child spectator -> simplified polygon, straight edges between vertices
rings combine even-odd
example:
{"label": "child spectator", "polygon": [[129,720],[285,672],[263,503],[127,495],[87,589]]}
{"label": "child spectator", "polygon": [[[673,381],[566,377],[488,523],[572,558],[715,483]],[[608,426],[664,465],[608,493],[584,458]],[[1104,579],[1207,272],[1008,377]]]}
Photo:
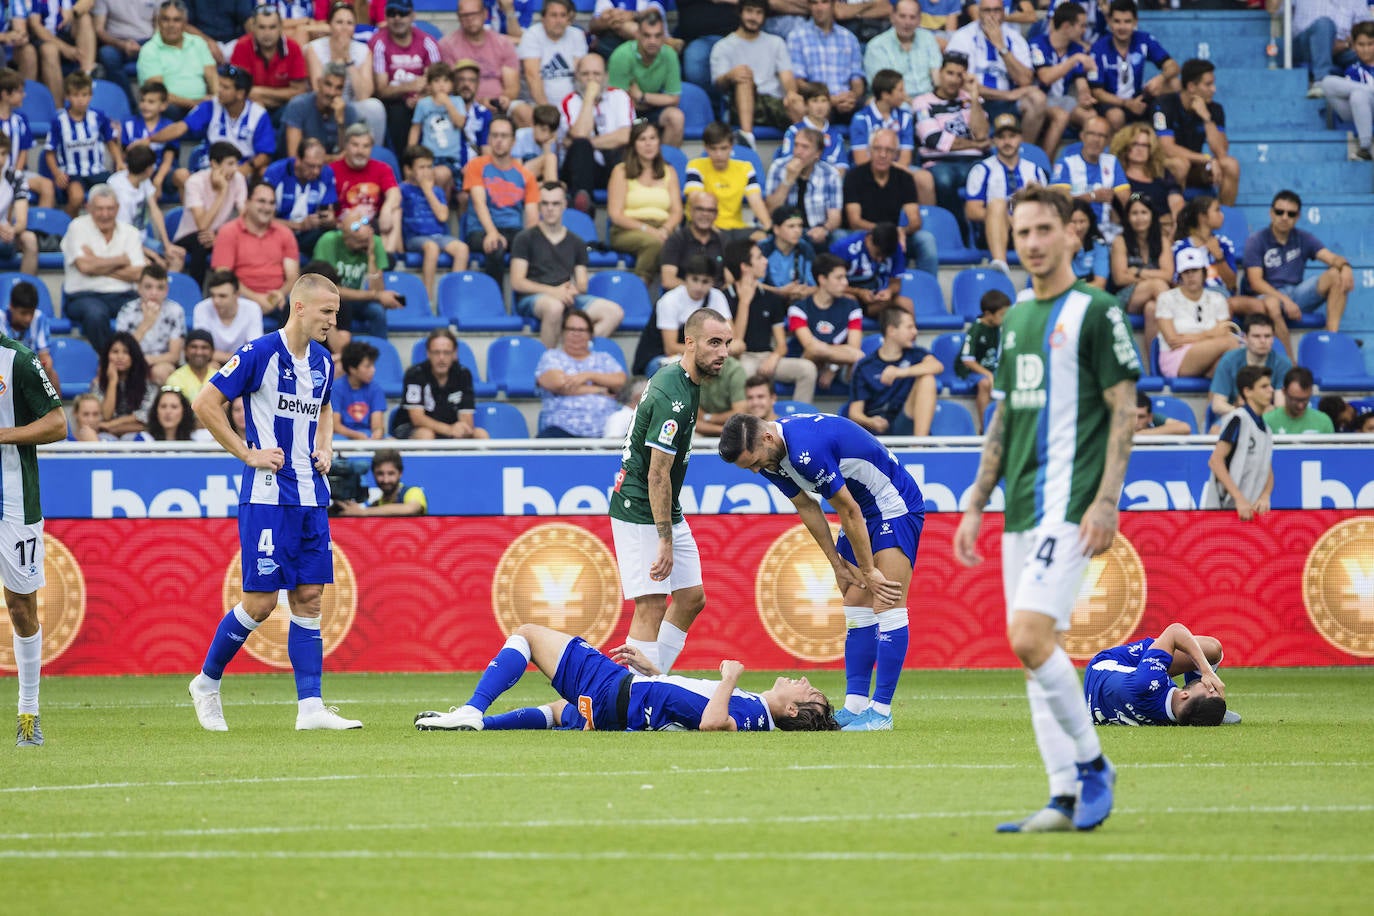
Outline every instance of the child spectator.
{"label": "child spectator", "polygon": [[192,403],[201,389],[208,383],[212,374],[218,367],[214,362],[214,350],[213,339],[208,331],[201,329],[192,329],[186,333],[184,351],[185,362],[168,376],[164,385],[178,388]]}
{"label": "child spectator", "polygon": [[209,332],[213,345],[213,361],[223,364],[228,361],[239,347],[263,335],[263,314],[261,308],[251,299],[241,296],[239,280],[232,270],[217,270],[211,272],[205,285],[209,296],[195,305],[193,312],[193,327]]}
{"label": "child spectator", "polygon": [[878,349],[855,364],[850,390],[851,400],[847,409],[847,417],[876,435],[927,436],[934,416],[939,385],[936,376],[943,371],[943,364],[928,351],[916,345],[917,328],[911,313],[889,304],[881,310],[882,343]]}
{"label": "child spectator", "polygon": [[102,421],[101,408],[101,397],[90,392],[84,392],[76,396],[72,403],[72,414],[67,441],[98,442],[107,437],[102,437],[100,426]]}
{"label": "child spectator", "polygon": [[143,246],[148,259],[165,267],[168,272],[181,271],[185,257],[185,250],[171,241],[158,200],[159,194],[152,180],[155,163],[155,153],[146,145],[139,145],[130,150],[126,162],[126,168],[111,175],[108,181],[119,202],[118,222],[131,224],[144,234]]}
{"label": "child spectator", "polygon": [[901,294],[901,281],[899,276],[905,259],[900,244],[900,232],[894,223],[879,223],[870,230],[851,233],[831,245],[830,253],[842,259],[847,265],[849,287],[846,294],[858,301],[869,317],[877,318],[886,307],[895,306],[914,315],[914,302]]}
{"label": "child spectator", "polygon": [[463,98],[454,94],[454,72],[447,64],[441,62],[430,65],[425,72],[427,94],[420,98],[415,105],[407,146],[412,147],[422,143],[431,153],[435,183],[444,190],[445,201],[453,191],[455,178],[466,161],[464,151],[467,108]]}
{"label": "child spectator", "polygon": [[353,340],[344,347],[340,360],[345,378],[334,385],[331,397],[334,419],[334,438],[362,440],[384,438],[386,399],[380,385],[375,382],[376,362],[380,352],[371,343]]}
{"label": "child spectator", "polygon": [[815,83],[803,83],[799,89],[805,105],[805,113],[802,120],[787,129],[776,158],[786,158],[792,156],[792,149],[797,133],[804,128],[812,128],[821,132],[824,138],[824,147],[820,157],[844,174],[850,164],[843,132],[831,126],[829,119],[832,106],[829,93],[824,85]]}
{"label": "child spectator", "polygon": [[122,153],[116,139],[113,126],[106,115],[89,107],[92,97],[92,80],[85,73],[73,72],[64,79],[67,96],[67,108],[58,112],[45,146],[45,158],[57,189],[66,193],[66,212],[74,218],[79,214],[85,201],[85,191],[96,185],[107,181],[112,169],[122,168]]}
{"label": "child spectator", "polygon": [[711,194],[717,200],[718,210],[715,226],[721,233],[725,244],[737,237],[752,237],[756,230],[749,227],[742,216],[746,203],[765,233],[772,227],[762,195],[760,178],[751,164],[732,158],[733,140],[731,129],[721,122],[713,122],[704,129],[702,139],[707,155],[690,161],[683,190],[684,196],[700,190]]}
{"label": "child spectator", "polygon": [[1079,249],[1072,257],[1072,266],[1076,278],[1105,291],[1110,273],[1110,253],[1099,229],[1096,216],[1091,204],[1079,199],[1074,199],[1069,226],[1079,245]]}
{"label": "child spectator", "polygon": [[0,333],[23,344],[37,356],[55,389],[61,391],[58,377],[54,370],[49,344],[50,330],[48,317],[38,310],[38,290],[31,282],[21,280],[11,287],[8,308],[0,317]]}
{"label": "child spectator", "polygon": [[8,136],[0,133],[0,259],[7,260],[17,254],[20,256],[20,270],[33,275],[37,270],[38,243],[36,234],[27,228],[30,195],[25,177],[9,164],[8,157],[11,141]]}
{"label": "child spectator", "polygon": [[872,84],[872,101],[854,114],[849,130],[853,159],[857,166],[869,162],[868,141],[871,134],[880,129],[891,129],[898,135],[899,151],[895,164],[904,168],[911,167],[915,146],[914,123],[904,80],[898,71],[887,69],[876,72]]}
{"label": "child spectator", "polygon": [[440,168],[436,165],[433,153],[424,145],[412,145],[403,154],[402,208],[404,243],[407,252],[419,252],[422,257],[422,278],[432,302],[437,300],[436,270],[440,253],[446,253],[453,259],[452,271],[463,271],[467,269],[469,249],[465,243],[447,232],[449,213],[446,193],[442,199],[436,190]]}
{"label": "child spectator", "polygon": [[[148,137],[174,122],[164,116],[168,105],[168,91],[163,83],[155,80],[146,83],[140,88],[138,98],[138,114],[122,122],[120,128],[120,143],[125,149],[127,158],[129,145],[136,140]],[[173,141],[164,143],[149,143],[157,163],[151,181],[160,194],[166,187],[167,178],[172,177],[174,189],[180,190],[189,176],[189,171],[176,167],[180,151],[180,143]]]}
{"label": "child spectator", "polygon": [[976,377],[975,395],[976,417],[980,430],[990,400],[1000,355],[1000,328],[1011,305],[1011,299],[1001,290],[988,290],[980,300],[980,317],[969,326],[955,371],[958,378]]}
{"label": "child spectator", "polygon": [[864,355],[862,348],[862,309],[856,301],[846,295],[849,287],[848,270],[844,260],[828,252],[817,255],[813,267],[818,289],[814,294],[791,305],[788,312],[788,329],[793,341],[788,355],[804,357],[817,364],[818,371],[817,384],[822,393],[834,383],[842,368],[857,363]]}
{"label": "child spectator", "polygon": [[37,174],[38,162],[29,160],[29,150],[34,147],[34,141],[27,115],[22,110],[26,93],[24,78],[13,70],[0,69],[0,131],[11,139],[11,162],[13,170],[26,176],[31,194],[36,197],[38,206],[51,207],[55,204],[55,194],[51,180]]}
{"label": "child spectator", "polygon": [[768,268],[763,287],[792,301],[811,295],[816,290],[812,267],[816,252],[808,239],[804,238],[804,222],[800,212],[796,207],[784,206],[774,210],[772,216],[773,232],[758,246],[767,259]]}
{"label": "child spectator", "polygon": [[187,273],[198,283],[203,283],[208,269],[217,233],[226,224],[240,214],[247,200],[247,180],[239,168],[240,152],[234,145],[226,141],[218,141],[210,146],[208,167],[187,178],[183,191],[184,206],[179,226],[173,231],[176,242],[185,252]]}
{"label": "child spectator", "polygon": [[185,335],[185,310],[182,305],[167,298],[169,285],[166,270],[157,264],[148,264],[143,268],[136,290],[137,297],[124,305],[116,316],[116,332],[128,332],[138,342],[147,366],[149,381],[160,386],[180,364]]}
{"label": "child spectator", "polygon": [[512,156],[523,163],[528,171],[541,183],[547,181],[557,181],[561,162],[562,146],[557,142],[561,116],[558,108],[552,105],[538,105],[532,110],[532,127],[516,129]]}

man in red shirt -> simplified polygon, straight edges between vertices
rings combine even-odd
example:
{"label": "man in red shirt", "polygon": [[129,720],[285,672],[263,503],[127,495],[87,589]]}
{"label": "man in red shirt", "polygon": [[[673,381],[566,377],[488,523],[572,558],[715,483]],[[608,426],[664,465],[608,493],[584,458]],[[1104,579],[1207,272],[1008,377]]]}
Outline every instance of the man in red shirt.
{"label": "man in red shirt", "polygon": [[515,44],[509,36],[485,28],[486,8],[482,0],[459,0],[457,11],[460,28],[439,41],[439,50],[444,62],[453,65],[462,60],[476,61],[480,66],[480,81],[476,97],[494,112],[508,114],[519,128],[530,126],[533,107],[520,101],[520,69]]}
{"label": "man in red shirt", "polygon": [[281,109],[293,98],[307,90],[307,69],[301,48],[296,42],[284,37],[282,19],[276,8],[260,5],[249,21],[250,32],[239,38],[235,44],[230,59],[232,64],[250,73],[253,78],[253,86],[248,97],[270,111],[274,127],[279,125]]}
{"label": "man in red shirt", "polygon": [[329,165],[334,173],[340,211],[360,208],[366,216],[375,218],[376,231],[382,238],[388,252],[394,254],[404,251],[401,232],[401,192],[394,173],[387,164],[371,158],[373,139],[369,130],[364,124],[358,123],[350,126],[344,132],[343,153],[341,158]]}
{"label": "man in red shirt", "polygon": [[285,223],[274,220],[276,197],[274,188],[260,179],[254,179],[249,185],[247,201],[242,215],[227,223],[220,229],[214,244],[211,261],[212,270],[232,270],[240,282],[240,295],[256,302],[266,316],[285,321],[287,297],[299,274],[299,250],[293,233]]}
{"label": "man in red shirt", "polygon": [[386,0],[384,25],[380,24],[369,43],[373,58],[376,81],[374,94],[382,101],[387,113],[387,132],[391,149],[399,151],[405,148],[416,103],[421,94],[427,91],[425,72],[429,65],[442,61],[437,41],[428,35],[413,28],[415,17],[413,0]]}

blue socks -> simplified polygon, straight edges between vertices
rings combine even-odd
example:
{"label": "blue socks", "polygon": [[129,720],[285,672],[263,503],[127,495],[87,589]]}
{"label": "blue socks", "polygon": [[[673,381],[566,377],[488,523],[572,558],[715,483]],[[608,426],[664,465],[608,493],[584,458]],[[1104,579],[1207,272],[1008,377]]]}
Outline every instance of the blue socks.
{"label": "blue socks", "polygon": [[305,618],[292,614],[290,620],[288,635],[288,656],[292,665],[299,700],[321,697],[321,681],[323,656],[320,618]]}
{"label": "blue socks", "polygon": [[522,636],[512,635],[481,676],[471,699],[466,704],[484,713],[499,695],[513,687],[523,675],[530,661],[531,651],[528,642]]}
{"label": "blue socks", "polygon": [[851,712],[860,712],[866,707],[871,688],[873,673],[878,654],[878,620],[871,608],[855,607],[844,607],[847,629],[844,651],[846,682],[846,709],[850,699],[861,700]]}
{"label": "blue socks", "polygon": [[484,716],[483,721],[483,730],[489,731],[498,730],[545,730],[553,727],[552,709],[547,706],[529,708],[521,708],[494,716]]}
{"label": "blue socks", "polygon": [[888,714],[903,667],[909,644],[908,612],[906,608],[895,608],[877,614],[878,631],[876,646],[876,685],[872,703],[879,713]]}
{"label": "blue socks", "polygon": [[224,616],[219,624],[208,650],[202,668],[205,677],[217,681],[221,679],[225,668],[242,646],[250,633],[258,627],[258,623],[247,614],[240,603]]}

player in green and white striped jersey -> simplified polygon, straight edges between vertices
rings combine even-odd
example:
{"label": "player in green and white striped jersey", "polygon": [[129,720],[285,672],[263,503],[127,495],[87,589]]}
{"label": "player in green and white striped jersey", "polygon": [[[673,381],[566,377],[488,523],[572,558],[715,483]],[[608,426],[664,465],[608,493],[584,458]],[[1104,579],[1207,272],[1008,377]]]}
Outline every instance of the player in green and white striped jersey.
{"label": "player in green and white striped jersey", "polygon": [[0,578],[14,633],[13,642],[19,685],[17,747],[36,746],[43,744],[38,702],[42,634],[37,611],[37,591],[45,584],[44,569],[43,515],[40,502],[36,446],[66,438],[66,421],[59,396],[34,353],[19,342],[0,333]]}
{"label": "player in green and white striped jersey", "polygon": [[1015,249],[1032,277],[1033,290],[1022,295],[1005,317],[996,383],[996,407],[988,426],[981,464],[954,542],[955,556],[968,567],[982,561],[975,545],[984,509],[999,478],[1006,478],[1002,561],[1010,646],[1025,667],[1034,731],[1050,780],[1050,805],[1022,821],[999,825],[1000,832],[1038,832],[1096,828],[1111,812],[1115,772],[1101,750],[1076,672],[1061,643],[1090,557],[1109,549],[1117,528],[1118,506],[1134,432],[1139,362],[1125,317],[1113,297],[1075,280],[1071,262],[1070,199],[1059,190],[1031,187],[1016,194],[1012,223]]}

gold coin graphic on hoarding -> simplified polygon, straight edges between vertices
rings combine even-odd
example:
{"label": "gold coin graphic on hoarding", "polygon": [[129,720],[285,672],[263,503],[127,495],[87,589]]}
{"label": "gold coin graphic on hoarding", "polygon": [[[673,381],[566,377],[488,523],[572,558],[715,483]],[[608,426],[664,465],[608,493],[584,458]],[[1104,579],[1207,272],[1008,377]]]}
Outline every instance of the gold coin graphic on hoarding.
{"label": "gold coin graphic on hoarding", "polygon": [[534,623],[582,636],[588,643],[599,647],[610,637],[621,614],[623,600],[616,559],[600,538],[583,528],[567,523],[549,523],[536,526],[517,537],[506,549],[497,564],[492,581],[492,610],[500,628],[508,635],[523,623]]}
{"label": "gold coin graphic on hoarding", "polygon": [[[334,582],[324,587],[321,605],[323,652],[326,658],[343,642],[351,628],[356,615],[357,585],[353,569],[346,555],[337,543],[331,543]],[[249,654],[265,664],[284,669],[291,668],[287,645],[291,609],[284,589],[279,593],[277,610],[248,637],[244,647]],[[225,608],[231,608],[242,599],[242,553],[237,553],[225,573],[222,591]]]}
{"label": "gold coin graphic on hoarding", "polygon": [[1302,594],[1307,613],[1317,631],[1332,645],[1354,656],[1374,658],[1374,518],[1365,517],[1345,520],[1328,529],[1315,543],[1305,562],[1302,579]]}
{"label": "gold coin graphic on hoarding", "polygon": [[1089,659],[1098,652],[1121,644],[1135,632],[1142,618],[1146,604],[1147,588],[1145,571],[1141,559],[1127,538],[1118,531],[1111,546],[1105,553],[1091,559],[1072,612],[1070,627],[1065,640],[1066,652],[1075,659]]}
{"label": "gold coin graphic on hoarding", "polygon": [[[81,629],[86,609],[86,587],[80,565],[68,547],[46,531],[43,537],[45,586],[38,591],[37,610],[42,632],[42,661],[44,665],[60,657],[70,646]],[[12,639],[13,629],[8,613],[0,613],[0,671],[16,671]],[[3,591],[0,591],[0,607],[4,606]]]}
{"label": "gold coin graphic on hoarding", "polygon": [[[828,662],[842,657],[846,633],[842,598],[830,563],[801,523],[779,536],[768,549],[760,562],[755,583],[756,603],[763,626],[779,646],[800,659],[809,662]],[[840,530],[832,524],[832,535]]]}

